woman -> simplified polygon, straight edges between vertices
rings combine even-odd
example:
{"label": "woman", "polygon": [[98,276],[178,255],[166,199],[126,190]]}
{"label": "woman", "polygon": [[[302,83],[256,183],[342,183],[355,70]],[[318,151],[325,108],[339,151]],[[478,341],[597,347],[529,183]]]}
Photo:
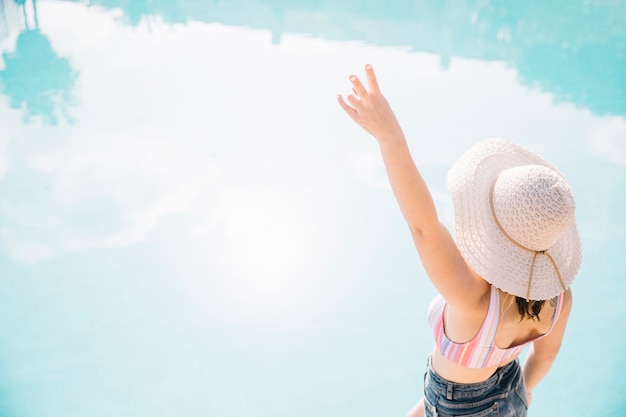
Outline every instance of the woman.
{"label": "woman", "polygon": [[[367,88],[355,75],[351,75],[352,91],[346,98],[338,96],[339,103],[348,116],[377,139],[392,189],[407,223],[426,272],[439,293],[430,306],[428,316],[436,346],[428,361],[422,400],[409,412],[407,416],[525,416],[535,387],[548,372],[559,350],[572,304],[571,284],[580,266],[582,254],[574,213],[575,206],[572,191],[563,176],[546,161],[518,145],[500,140],[483,141],[470,148],[451,169],[446,180],[455,206],[455,240],[440,222],[430,193],[411,157],[404,134],[390,106],[381,93],[371,65],[366,65]],[[522,371],[517,357],[527,344],[530,349]]]}

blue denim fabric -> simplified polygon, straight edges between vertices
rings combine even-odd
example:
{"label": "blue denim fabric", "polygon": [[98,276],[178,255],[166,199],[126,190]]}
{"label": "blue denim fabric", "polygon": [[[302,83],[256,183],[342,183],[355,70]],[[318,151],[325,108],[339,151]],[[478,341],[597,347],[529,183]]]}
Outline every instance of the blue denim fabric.
{"label": "blue denim fabric", "polygon": [[516,360],[499,369],[487,380],[479,383],[465,384],[451,382],[436,374],[430,365],[429,361],[424,383],[424,401],[426,417],[449,417],[453,416],[474,417],[522,417],[527,416],[527,398],[523,376],[518,358]]}

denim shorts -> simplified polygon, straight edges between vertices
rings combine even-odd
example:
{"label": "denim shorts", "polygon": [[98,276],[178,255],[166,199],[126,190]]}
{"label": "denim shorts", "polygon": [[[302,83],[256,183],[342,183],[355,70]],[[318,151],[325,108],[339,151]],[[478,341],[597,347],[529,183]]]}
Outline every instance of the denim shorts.
{"label": "denim shorts", "polygon": [[483,382],[466,384],[451,382],[436,374],[432,368],[429,359],[424,384],[424,401],[426,417],[448,417],[452,416],[475,417],[520,417],[527,416],[527,397],[523,375],[518,359],[497,370],[492,376]]}

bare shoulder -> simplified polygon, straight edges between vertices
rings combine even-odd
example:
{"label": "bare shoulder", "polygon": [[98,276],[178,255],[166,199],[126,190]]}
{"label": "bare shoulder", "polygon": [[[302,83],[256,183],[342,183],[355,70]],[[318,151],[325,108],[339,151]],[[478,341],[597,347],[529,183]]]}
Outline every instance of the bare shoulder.
{"label": "bare shoulder", "polygon": [[[565,320],[567,320],[572,307],[573,302],[573,298],[571,288],[563,292],[562,299],[562,303],[560,315],[555,319],[559,320],[561,317],[565,316]],[[557,296],[549,300],[549,302],[551,307],[557,308],[558,304],[558,296]]]}
{"label": "bare shoulder", "polygon": [[573,301],[573,297],[571,288],[569,288],[566,292],[565,290],[563,303],[564,307],[566,304],[571,308]]}
{"label": "bare shoulder", "polygon": [[550,333],[544,337],[534,342],[535,354],[541,357],[547,357],[554,358],[559,352],[570,314],[572,308],[573,300],[571,289],[569,289],[563,293],[563,305],[559,316]]}

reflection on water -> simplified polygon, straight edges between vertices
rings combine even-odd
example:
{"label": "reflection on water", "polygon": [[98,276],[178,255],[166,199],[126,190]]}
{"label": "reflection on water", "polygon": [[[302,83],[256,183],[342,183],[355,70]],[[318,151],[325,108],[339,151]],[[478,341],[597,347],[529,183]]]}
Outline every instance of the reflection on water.
{"label": "reflection on water", "polygon": [[145,1],[95,0],[90,5],[123,10],[126,22],[136,26],[146,17],[158,16],[168,23],[186,23],[190,21],[215,22],[270,30],[275,41],[279,40],[283,32],[308,34],[328,39],[365,41],[378,45],[400,46],[440,55],[442,67],[447,67],[452,56],[492,61],[503,61],[517,69],[522,82],[553,94],[556,100],[572,102],[597,114],[626,115],[626,81],[623,70],[626,66],[626,5],[621,1],[594,2],[561,0],[547,2],[538,0],[510,3],[477,0],[469,1],[422,2],[406,1],[383,2],[371,1],[295,1],[281,0],[180,2],[162,1]]}
{"label": "reflection on water", "polygon": [[[537,0],[504,5],[500,2],[469,1],[463,2],[399,2],[385,3],[362,1],[337,2],[269,0],[223,2],[215,0],[202,2],[96,0],[89,2],[90,6],[123,11],[122,21],[134,26],[143,21],[157,16],[167,24],[185,24],[192,21],[209,23],[213,22],[271,30],[274,42],[279,42],[283,33],[303,33],[328,39],[365,41],[378,45],[400,46],[440,55],[441,65],[446,69],[452,56],[492,61],[503,61],[517,69],[521,82],[551,93],[556,100],[570,102],[599,114],[626,115],[626,82],[622,68],[626,67],[626,6],[621,1],[595,2],[562,0],[547,2]],[[3,58],[11,63],[4,75],[5,93],[11,96],[13,106],[27,105],[28,113],[34,115],[45,114],[52,124],[57,118],[53,96],[62,103],[71,102],[70,92],[76,77],[66,59],[56,57],[36,24],[33,34],[29,29],[18,43],[18,51]],[[36,0],[32,0],[36,20]],[[17,72],[29,71],[18,78]],[[48,85],[33,85],[47,81]]]}
{"label": "reflection on water", "polygon": [[0,0],[0,22],[2,23],[0,26],[0,39],[2,39],[6,36],[8,29],[8,21],[6,17],[6,13],[4,4],[4,0]]}
{"label": "reflection on water", "polygon": [[24,108],[25,113],[24,121],[28,122],[33,117],[41,116],[45,122],[53,125],[57,124],[59,118],[71,120],[67,107],[73,103],[72,91],[76,78],[76,74],[72,69],[68,60],[57,56],[46,36],[36,29],[29,29],[19,35],[16,44],[15,52],[3,54],[5,69],[0,71],[0,91],[10,97],[11,106],[17,109]]}
{"label": "reflection on water", "polygon": [[[13,51],[2,53],[5,68],[0,70],[0,92],[9,97],[11,107],[24,110],[24,121],[28,122],[33,118],[41,117],[44,123],[56,125],[60,119],[72,121],[67,108],[74,102],[73,90],[77,75],[66,58],[59,57],[53,48],[48,38],[40,31],[36,0],[30,2],[33,12],[34,27],[29,27],[28,17],[26,13],[26,0],[16,1],[23,10],[24,24],[25,30],[19,33]],[[1,9],[3,18],[8,26],[3,2]]]}
{"label": "reflection on water", "polygon": [[619,74],[623,61],[618,2],[506,4],[497,2],[258,1],[67,1],[23,2],[0,0],[0,311],[0,414],[4,416],[180,416],[402,415],[419,399],[424,359],[432,346],[424,314],[434,290],[428,285],[391,195],[375,144],[346,119],[334,100],[337,92],[346,92],[348,74],[370,61],[379,69],[380,83],[398,113],[445,222],[453,217],[444,184],[445,171],[466,146],[485,135],[512,138],[543,154],[567,175],[577,195],[579,223],[585,248],[583,271],[575,283],[576,303],[603,307],[576,310],[556,369],[535,393],[533,415],[621,415],[625,340],[616,337],[609,346],[589,341],[588,334],[615,334],[614,324],[626,311],[605,293],[624,293],[622,254],[626,226],[623,215],[626,158],[623,84]]}

